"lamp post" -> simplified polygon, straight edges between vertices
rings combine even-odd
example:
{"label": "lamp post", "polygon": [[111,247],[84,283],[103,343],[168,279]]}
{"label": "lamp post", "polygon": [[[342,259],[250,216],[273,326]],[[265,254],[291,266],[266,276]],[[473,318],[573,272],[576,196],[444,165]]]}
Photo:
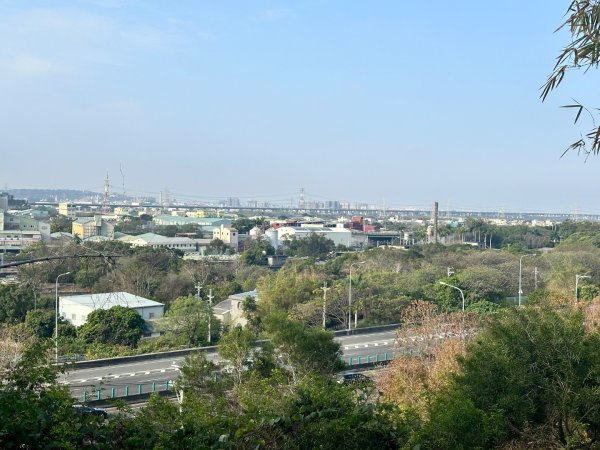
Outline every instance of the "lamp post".
{"label": "lamp post", "polygon": [[580,279],[591,278],[591,276],[587,275],[576,275],[575,293],[575,297],[576,303],[578,300],[578,284]]}
{"label": "lamp post", "polygon": [[462,310],[464,313],[465,309],[465,299],[463,290],[459,288],[456,286],[443,282],[440,281],[439,284],[441,284],[455,289],[459,291],[461,295],[462,299]]}
{"label": "lamp post", "polygon": [[352,293],[352,268],[355,264],[356,265],[364,264],[364,262],[355,262],[350,264],[349,284],[349,288],[348,307],[349,305],[348,314],[348,334],[350,333],[351,329],[351,315]]}
{"label": "lamp post", "polygon": [[323,329],[326,329],[326,299],[327,291],[332,288],[328,287],[327,288],[327,283],[325,280],[324,285],[321,289],[323,290],[323,302],[322,321],[322,325]]}
{"label": "lamp post", "polygon": [[522,260],[524,257],[531,256],[536,256],[535,252],[534,254],[525,254],[520,257],[519,262],[519,281],[518,300],[518,304],[519,308],[521,306],[522,286]]}
{"label": "lamp post", "polygon": [[208,300],[208,334],[207,339],[208,337],[208,343],[211,344],[211,330],[212,310],[212,300],[214,297],[212,294],[212,288],[210,288],[209,291],[209,295],[207,296]]}
{"label": "lamp post", "polygon": [[60,277],[65,276],[72,272],[67,272],[60,274],[56,277],[55,286],[55,295],[56,293],[55,300],[55,362],[58,363],[58,317],[59,313],[58,304],[58,282]]}

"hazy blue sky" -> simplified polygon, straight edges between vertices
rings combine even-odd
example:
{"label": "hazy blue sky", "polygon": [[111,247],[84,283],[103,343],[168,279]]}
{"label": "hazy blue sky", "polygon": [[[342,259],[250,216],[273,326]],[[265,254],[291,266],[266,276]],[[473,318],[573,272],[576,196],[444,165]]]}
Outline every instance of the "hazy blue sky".
{"label": "hazy blue sky", "polygon": [[559,156],[588,127],[573,126],[571,112],[559,108],[573,97],[595,107],[600,105],[595,72],[574,75],[542,105],[538,94],[567,35],[552,33],[561,22],[570,0],[358,1],[138,1],[132,0],[0,1],[0,187],[101,189],[107,171],[115,191],[122,191],[121,164],[128,194],[156,193],[165,187],[177,198],[295,199],[303,186],[308,199],[332,199],[420,207],[439,201],[441,208],[600,212],[597,199],[600,157]]}

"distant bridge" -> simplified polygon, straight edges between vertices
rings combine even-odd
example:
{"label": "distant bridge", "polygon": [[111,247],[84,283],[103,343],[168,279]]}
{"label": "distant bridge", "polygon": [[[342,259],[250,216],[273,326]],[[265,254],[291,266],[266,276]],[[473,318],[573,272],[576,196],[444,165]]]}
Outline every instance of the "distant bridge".
{"label": "distant bridge", "polygon": [[[305,213],[311,214],[346,215],[373,215],[379,217],[399,216],[410,218],[430,218],[433,210],[410,209],[378,208],[365,209],[353,208],[346,209],[318,208],[307,208],[276,206],[261,207],[223,206],[204,204],[183,205],[179,204],[162,205],[158,204],[144,204],[136,205],[117,203],[109,206],[113,208],[121,207],[126,208],[144,208],[167,209],[171,208],[192,210],[199,209],[214,210],[212,211],[242,212],[259,214],[288,212],[300,214]],[[544,220],[563,221],[574,218],[572,213],[543,212],[505,212],[491,211],[439,210],[439,218],[465,218],[469,217],[487,219],[528,220]],[[70,206],[88,208],[92,210],[99,210],[103,207],[101,203],[68,202]],[[576,220],[600,221],[600,214],[585,214],[579,213]],[[31,202],[30,205],[39,206],[51,206],[58,207],[58,202]]]}

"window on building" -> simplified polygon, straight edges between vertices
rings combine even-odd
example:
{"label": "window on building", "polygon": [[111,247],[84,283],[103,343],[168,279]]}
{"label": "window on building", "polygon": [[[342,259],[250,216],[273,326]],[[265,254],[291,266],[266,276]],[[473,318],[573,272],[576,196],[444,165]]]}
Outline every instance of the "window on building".
{"label": "window on building", "polygon": [[154,319],[155,317],[155,313],[150,312],[148,317],[150,318],[148,319]]}

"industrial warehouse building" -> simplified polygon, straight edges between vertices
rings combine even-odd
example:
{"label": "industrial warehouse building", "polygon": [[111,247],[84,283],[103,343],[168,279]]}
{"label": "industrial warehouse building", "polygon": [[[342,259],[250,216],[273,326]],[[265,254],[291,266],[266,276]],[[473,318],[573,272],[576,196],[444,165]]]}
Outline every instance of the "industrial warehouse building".
{"label": "industrial warehouse building", "polygon": [[103,293],[69,296],[59,297],[59,314],[66,320],[75,326],[82,326],[87,320],[88,315],[95,310],[100,309],[109,309],[115,306],[121,306],[135,310],[145,321],[151,336],[158,336],[158,333],[152,333],[153,322],[163,316],[164,312],[164,304],[125,292],[115,292],[111,293]]}

